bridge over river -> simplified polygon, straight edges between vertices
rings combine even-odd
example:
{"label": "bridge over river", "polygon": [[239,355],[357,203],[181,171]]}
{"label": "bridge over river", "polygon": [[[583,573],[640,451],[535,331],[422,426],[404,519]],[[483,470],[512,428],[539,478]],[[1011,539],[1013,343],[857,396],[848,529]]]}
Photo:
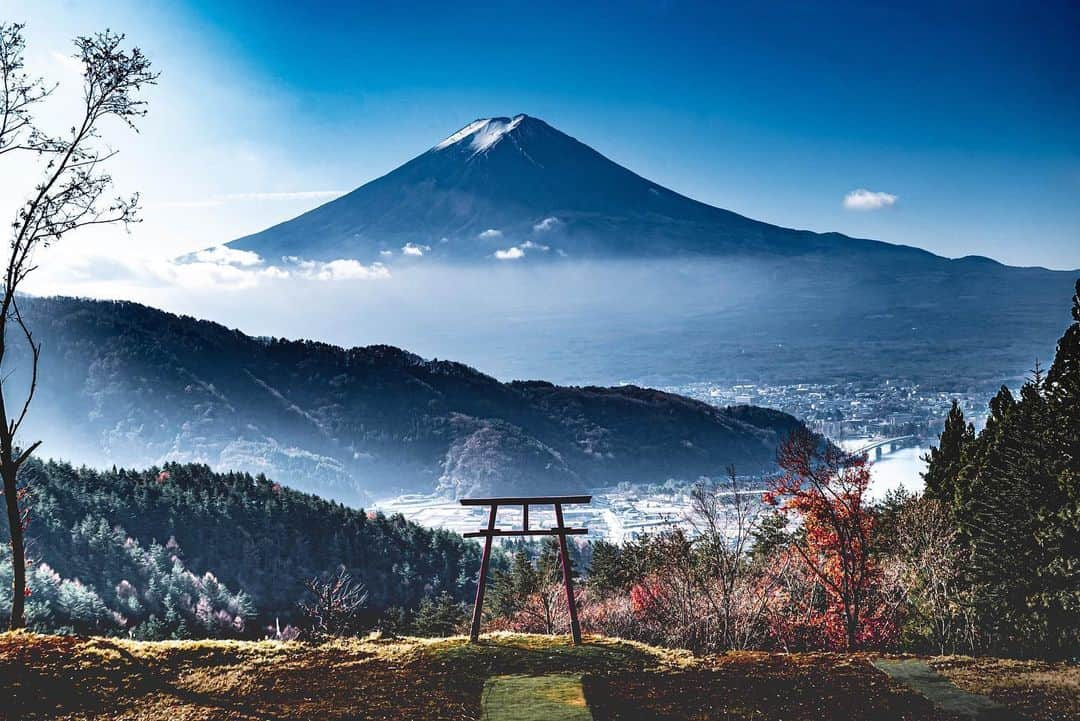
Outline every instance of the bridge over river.
{"label": "bridge over river", "polygon": [[852,450],[853,455],[860,455],[873,453],[875,459],[880,459],[885,453],[892,453],[902,448],[913,446],[917,444],[917,438],[913,435],[905,435],[895,437],[880,439],[868,439],[867,443]]}

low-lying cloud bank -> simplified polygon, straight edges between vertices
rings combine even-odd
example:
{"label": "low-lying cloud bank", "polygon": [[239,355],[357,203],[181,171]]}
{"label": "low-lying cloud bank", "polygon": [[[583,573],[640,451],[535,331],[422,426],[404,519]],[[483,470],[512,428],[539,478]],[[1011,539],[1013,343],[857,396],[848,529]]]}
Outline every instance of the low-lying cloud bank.
{"label": "low-lying cloud bank", "polygon": [[342,258],[329,261],[315,261],[296,256],[283,256],[279,262],[269,263],[255,252],[217,246],[194,253],[186,258],[150,264],[148,269],[161,280],[186,287],[197,287],[201,285],[240,289],[253,287],[263,281],[296,278],[321,281],[360,280],[373,280],[390,278],[390,269],[381,262],[364,264],[355,259]]}
{"label": "low-lying cloud bank", "polygon": [[[391,278],[390,269],[380,261],[366,264],[354,259],[344,258],[327,261],[311,260],[296,256],[285,256],[271,263],[255,252],[216,246],[195,252],[178,259],[119,258],[115,256],[79,256],[48,264],[35,273],[32,291],[41,294],[74,294],[95,296],[126,297],[125,288],[143,288],[189,290],[247,290],[278,281],[293,280],[324,281],[367,281]],[[114,288],[113,292],[101,292],[107,288]]]}

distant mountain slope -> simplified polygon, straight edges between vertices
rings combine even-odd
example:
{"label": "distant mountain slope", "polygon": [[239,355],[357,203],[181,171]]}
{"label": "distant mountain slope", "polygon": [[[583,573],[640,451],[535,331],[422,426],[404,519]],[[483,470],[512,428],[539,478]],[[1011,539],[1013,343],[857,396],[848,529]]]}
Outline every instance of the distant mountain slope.
{"label": "distant mountain slope", "polygon": [[[170,314],[133,303],[27,298],[21,308],[43,345],[41,387],[26,434],[45,439],[41,453],[96,464],[148,465],[165,461],[205,462],[215,468],[260,472],[293,487],[348,502],[365,502],[369,493],[440,488],[452,494],[564,491],[623,481],[656,481],[720,473],[730,463],[749,473],[771,465],[778,440],[796,425],[795,419],[779,412],[724,410],[671,394],[633,387],[569,388],[538,382],[503,383],[461,364],[423,358],[389,346],[344,349],[316,342],[256,339],[213,323]],[[13,356],[11,369],[25,371],[25,357]]]}
{"label": "distant mountain slope", "polygon": [[884,255],[910,263],[929,264],[945,260],[919,249],[851,238],[835,233],[821,234],[778,227],[687,198],[633,173],[538,118],[520,116],[477,120],[388,174],[296,218],[229,243],[231,248],[253,251],[275,263],[284,255],[315,259],[355,258],[368,261],[388,259],[410,246],[414,253],[455,260],[490,258],[511,248],[532,256],[603,257],[663,256],[677,254],[747,254],[773,256],[852,253]]}

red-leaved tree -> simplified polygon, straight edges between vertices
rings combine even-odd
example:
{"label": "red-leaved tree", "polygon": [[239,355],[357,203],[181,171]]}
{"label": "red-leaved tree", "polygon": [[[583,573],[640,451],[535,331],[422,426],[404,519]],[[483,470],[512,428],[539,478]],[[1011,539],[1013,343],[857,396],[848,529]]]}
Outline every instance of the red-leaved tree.
{"label": "red-leaved tree", "polygon": [[775,506],[801,525],[800,531],[792,536],[791,547],[813,576],[817,578],[825,592],[825,607],[820,621],[823,638],[829,646],[851,650],[864,645],[876,645],[886,642],[895,632],[895,618],[882,593],[882,571],[871,554],[872,512],[865,501],[871,475],[866,456],[852,456],[805,430],[794,433],[778,450],[778,462],[782,471],[771,479],[763,501]]}

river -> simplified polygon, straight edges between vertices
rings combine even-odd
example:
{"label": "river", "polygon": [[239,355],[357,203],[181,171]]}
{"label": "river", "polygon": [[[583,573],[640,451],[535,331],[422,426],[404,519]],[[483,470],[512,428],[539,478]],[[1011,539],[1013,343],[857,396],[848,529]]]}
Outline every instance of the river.
{"label": "river", "polygon": [[[902,487],[913,493],[922,493],[924,483],[921,474],[925,472],[926,465],[922,458],[929,450],[924,447],[902,448],[892,453],[886,454],[877,460],[872,459],[872,478],[868,496],[873,500],[880,500],[890,491]],[[848,439],[839,442],[840,447],[847,451],[854,451],[866,445],[868,439]]]}
{"label": "river", "polygon": [[927,453],[928,448],[903,448],[893,453],[885,455],[879,460],[872,462],[872,480],[869,490],[871,499],[880,500],[888,492],[902,486],[909,492],[917,493],[923,491],[924,483],[921,475],[926,469],[926,463],[920,458]]}

